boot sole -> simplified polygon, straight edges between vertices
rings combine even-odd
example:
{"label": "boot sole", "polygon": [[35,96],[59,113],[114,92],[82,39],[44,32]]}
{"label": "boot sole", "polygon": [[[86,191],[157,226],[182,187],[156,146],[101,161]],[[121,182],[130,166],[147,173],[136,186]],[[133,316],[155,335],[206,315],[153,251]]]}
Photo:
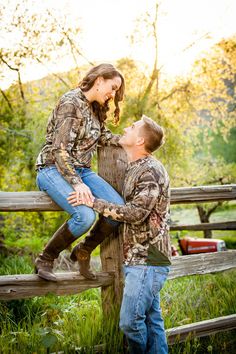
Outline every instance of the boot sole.
{"label": "boot sole", "polygon": [[89,280],[97,280],[97,276],[95,275],[89,275],[86,273],[84,273],[80,271],[80,274],[85,278]]}
{"label": "boot sole", "polygon": [[38,270],[35,266],[35,273],[42,279],[49,281],[57,282],[57,280],[56,276],[51,274],[52,273],[45,272],[41,270]]}

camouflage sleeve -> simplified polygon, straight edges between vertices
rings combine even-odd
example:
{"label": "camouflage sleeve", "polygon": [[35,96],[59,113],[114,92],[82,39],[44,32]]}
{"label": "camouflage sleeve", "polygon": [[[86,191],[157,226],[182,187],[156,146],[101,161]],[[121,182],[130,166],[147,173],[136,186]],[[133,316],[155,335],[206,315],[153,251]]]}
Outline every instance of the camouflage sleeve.
{"label": "camouflage sleeve", "polygon": [[111,219],[125,222],[135,224],[141,224],[146,219],[157,202],[159,195],[159,188],[158,184],[153,175],[149,172],[145,172],[139,179],[134,191],[134,196],[132,200],[124,205],[119,205],[111,203],[101,199],[95,199],[93,208],[99,213]]}
{"label": "camouflage sleeve", "polygon": [[121,136],[122,135],[116,134],[118,135],[113,134],[109,129],[104,126],[102,126],[101,129],[101,135],[99,139],[98,144],[100,146],[109,146],[111,145],[116,146],[120,146],[119,144],[119,140]]}
{"label": "camouflage sleeve", "polygon": [[54,135],[52,152],[54,156],[57,168],[64,178],[72,185],[79,184],[83,182],[76,172],[71,160],[71,151],[73,147],[76,137],[80,128],[81,128],[82,118],[81,112],[70,102],[65,102],[58,105],[56,113],[57,118]]}

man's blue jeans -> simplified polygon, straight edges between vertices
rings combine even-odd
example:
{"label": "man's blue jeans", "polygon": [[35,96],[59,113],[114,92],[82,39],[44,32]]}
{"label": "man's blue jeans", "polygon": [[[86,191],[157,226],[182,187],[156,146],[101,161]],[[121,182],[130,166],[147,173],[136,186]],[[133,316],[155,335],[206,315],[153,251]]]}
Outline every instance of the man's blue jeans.
{"label": "man's blue jeans", "polygon": [[[68,203],[67,199],[70,192],[74,191],[73,187],[64,179],[55,166],[49,166],[43,168],[38,171],[36,182],[40,190],[45,192],[64,210],[69,213],[71,217],[67,222],[70,231],[75,237],[79,237],[89,230],[89,229],[93,224],[96,218],[96,215],[93,209],[84,205],[80,205],[75,207]],[[113,187],[89,168],[78,168],[76,171],[83,181],[90,189],[93,195],[97,198],[103,199],[110,202],[124,205],[123,199]],[[108,220],[106,220],[116,226],[119,222]]]}
{"label": "man's blue jeans", "polygon": [[124,266],[125,283],[123,297],[120,314],[120,328],[125,334],[127,338],[129,346],[130,354],[164,354],[168,353],[168,347],[165,333],[164,324],[161,313],[160,302],[160,292],[167,278],[169,271],[169,267],[163,266],[152,266],[138,265],[136,266]]}

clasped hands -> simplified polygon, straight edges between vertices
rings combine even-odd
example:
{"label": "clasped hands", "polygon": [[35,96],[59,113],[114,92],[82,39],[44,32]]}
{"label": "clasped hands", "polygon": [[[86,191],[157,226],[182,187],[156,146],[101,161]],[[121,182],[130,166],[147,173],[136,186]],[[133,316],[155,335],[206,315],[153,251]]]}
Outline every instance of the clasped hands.
{"label": "clasped hands", "polygon": [[73,206],[77,206],[82,204],[91,207],[93,207],[94,199],[95,199],[91,192],[91,191],[87,185],[83,183],[80,184],[75,186],[74,189],[75,189],[73,192],[69,193],[69,197],[67,199],[69,203]]}

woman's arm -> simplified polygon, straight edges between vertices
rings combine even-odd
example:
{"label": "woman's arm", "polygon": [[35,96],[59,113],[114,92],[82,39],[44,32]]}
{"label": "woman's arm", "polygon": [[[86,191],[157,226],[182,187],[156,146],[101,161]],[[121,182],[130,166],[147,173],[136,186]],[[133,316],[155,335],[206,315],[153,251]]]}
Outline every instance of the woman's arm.
{"label": "woman's arm", "polygon": [[102,126],[101,129],[101,135],[99,139],[98,144],[100,146],[109,146],[111,145],[116,146],[120,146],[119,143],[119,142],[121,135],[117,134],[113,134],[109,129],[104,126]]}
{"label": "woman's arm", "polygon": [[52,145],[52,152],[55,160],[55,164],[58,170],[68,183],[72,185],[76,192],[77,198],[81,197],[85,200],[88,201],[92,198],[92,194],[90,190],[82,181],[80,177],[77,173],[73,165],[71,157],[71,152],[75,142],[77,135],[80,130],[83,123],[83,118],[81,113],[71,102],[67,101],[59,104],[55,111],[56,117],[56,122],[54,135]]}

